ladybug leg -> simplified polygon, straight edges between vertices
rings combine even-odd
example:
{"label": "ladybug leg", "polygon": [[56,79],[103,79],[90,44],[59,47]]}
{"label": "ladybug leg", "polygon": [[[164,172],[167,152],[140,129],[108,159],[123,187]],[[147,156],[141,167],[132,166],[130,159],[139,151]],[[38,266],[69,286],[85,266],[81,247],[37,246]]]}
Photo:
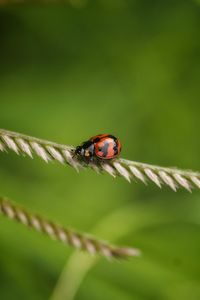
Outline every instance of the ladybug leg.
{"label": "ladybug leg", "polygon": [[94,161],[94,156],[91,156],[90,158],[90,162],[93,163]]}
{"label": "ladybug leg", "polygon": [[103,165],[103,160],[99,158],[96,156],[92,158],[94,159],[93,160],[95,163],[96,164],[101,167],[102,163]]}
{"label": "ladybug leg", "polygon": [[87,157],[83,157],[83,159],[84,163],[88,165],[90,161],[89,160]]}

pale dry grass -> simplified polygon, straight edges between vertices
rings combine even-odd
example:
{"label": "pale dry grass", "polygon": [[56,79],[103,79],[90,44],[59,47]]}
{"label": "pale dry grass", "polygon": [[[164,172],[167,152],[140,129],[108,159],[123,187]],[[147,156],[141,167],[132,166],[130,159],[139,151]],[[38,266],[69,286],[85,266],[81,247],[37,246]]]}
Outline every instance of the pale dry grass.
{"label": "pale dry grass", "polygon": [[91,254],[99,254],[109,259],[116,258],[126,258],[140,255],[140,251],[134,248],[120,247],[108,244],[107,242],[101,241],[90,235],[77,232],[71,229],[67,229],[53,222],[47,220],[40,216],[31,213],[15,204],[11,203],[11,201],[7,199],[0,197],[0,213],[9,218],[10,219],[15,220],[22,224],[35,230],[43,233],[47,235],[54,240],[58,240],[67,245],[67,244],[79,250],[84,250]]}
{"label": "pale dry grass", "polygon": [[67,164],[78,170],[85,168],[91,168],[98,173],[105,172],[114,177],[121,176],[130,182],[133,180],[142,181],[145,185],[149,180],[156,184],[160,188],[165,185],[169,187],[174,191],[181,187],[191,192],[193,187],[200,188],[200,173],[187,170],[183,170],[176,168],[169,168],[137,162],[120,158],[115,159],[108,161],[98,161],[87,164],[79,157],[74,156],[75,147],[56,143],[32,137],[22,134],[0,129],[0,150],[5,151],[12,150],[19,155],[26,155],[32,158],[34,154],[38,156],[46,162],[55,160],[62,164]]}

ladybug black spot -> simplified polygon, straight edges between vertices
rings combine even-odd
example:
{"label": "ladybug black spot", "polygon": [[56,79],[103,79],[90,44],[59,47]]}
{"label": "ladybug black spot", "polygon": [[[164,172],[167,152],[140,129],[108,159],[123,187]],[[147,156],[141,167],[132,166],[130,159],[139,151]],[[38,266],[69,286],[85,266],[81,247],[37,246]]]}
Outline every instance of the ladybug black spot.
{"label": "ladybug black spot", "polygon": [[105,143],[102,149],[103,155],[103,157],[106,157],[108,153],[108,149],[109,145],[108,143]]}
{"label": "ladybug black spot", "polygon": [[118,145],[117,142],[113,148],[115,155],[118,154]]}
{"label": "ladybug black spot", "polygon": [[93,142],[96,143],[100,141],[100,138],[98,137],[96,138],[95,138]]}

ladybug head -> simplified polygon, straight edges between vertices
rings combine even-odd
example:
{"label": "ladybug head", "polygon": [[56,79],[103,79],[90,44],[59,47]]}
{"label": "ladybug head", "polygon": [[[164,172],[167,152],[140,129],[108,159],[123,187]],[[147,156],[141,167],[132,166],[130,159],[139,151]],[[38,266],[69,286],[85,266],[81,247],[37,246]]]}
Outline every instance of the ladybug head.
{"label": "ladybug head", "polygon": [[81,146],[77,146],[75,152],[76,155],[83,157],[87,159],[91,159],[93,157],[94,153],[94,146],[92,142],[90,141],[86,141],[88,142],[84,142]]}
{"label": "ladybug head", "polygon": [[84,153],[85,151],[82,146],[77,146],[75,150],[75,154],[82,156],[84,156]]}

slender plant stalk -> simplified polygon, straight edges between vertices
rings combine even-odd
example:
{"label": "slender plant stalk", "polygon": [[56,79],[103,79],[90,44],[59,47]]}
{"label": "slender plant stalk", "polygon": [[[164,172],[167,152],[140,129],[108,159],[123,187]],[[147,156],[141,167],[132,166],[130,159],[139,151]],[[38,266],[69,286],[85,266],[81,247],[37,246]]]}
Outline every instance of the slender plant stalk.
{"label": "slender plant stalk", "polygon": [[[158,211],[154,210],[153,211],[143,207],[133,206],[132,202],[128,204],[124,206],[124,205],[118,208],[107,215],[96,224],[92,230],[93,233],[100,236],[106,234],[107,238],[115,242],[125,236],[132,235],[136,232],[141,231],[141,223],[143,228],[149,227],[153,227],[169,222],[169,216],[167,215],[159,214]],[[53,291],[52,295],[49,300],[72,300],[76,299],[77,294],[87,275],[91,270],[99,261],[99,257],[97,256],[92,257],[82,252],[78,252],[72,254],[67,261]],[[112,227],[113,224],[117,224],[120,219],[120,230],[108,232],[108,228]],[[174,216],[170,215],[172,223],[174,221]],[[177,214],[175,218],[177,221]],[[133,210],[134,212],[134,219],[133,216]]]}
{"label": "slender plant stalk", "polygon": [[[72,254],[67,261],[53,291],[53,292],[49,300],[63,300],[65,299],[70,300],[74,300],[80,287],[86,276],[90,271],[99,261],[99,257],[97,256],[93,257],[89,256],[85,253],[81,252],[77,252]],[[98,235],[102,235],[106,232],[108,235],[108,238],[112,238],[115,242],[122,237],[134,232],[133,231],[133,227],[137,232],[138,226],[138,216],[141,217],[141,214],[137,211],[135,218],[132,218],[132,212],[133,208],[131,203],[127,205],[119,208],[113,211],[107,215],[97,223],[94,227],[92,231]],[[126,220],[126,222],[122,222],[122,226],[119,231],[116,231],[114,236],[108,233],[107,228],[109,228],[113,223],[117,223],[119,219],[122,220]],[[158,221],[158,218],[153,217],[152,220]]]}
{"label": "slender plant stalk", "polygon": [[98,161],[87,164],[79,157],[74,155],[75,147],[56,143],[32,137],[22,134],[0,129],[0,150],[5,151],[12,150],[19,155],[26,155],[32,158],[34,153],[46,162],[53,160],[55,160],[62,164],[68,164],[77,170],[89,167],[98,173],[102,172],[106,172],[114,177],[121,176],[130,182],[132,180],[137,180],[141,181],[146,185],[148,180],[149,180],[156,184],[160,188],[164,185],[168,186],[175,192],[180,186],[191,192],[192,188],[196,187],[200,189],[200,173],[187,170],[181,170],[177,168],[168,168],[137,162],[119,158],[108,161],[104,161],[100,162]]}
{"label": "slender plant stalk", "polygon": [[31,213],[12,203],[10,200],[0,197],[0,213],[11,219],[15,220],[22,224],[35,230],[43,233],[55,240],[58,240],[65,244],[71,245],[73,247],[77,249],[84,250],[91,254],[100,254],[108,258],[127,258],[133,256],[139,256],[141,252],[137,249],[133,248],[119,247],[111,245],[103,241],[98,240],[95,238],[88,235],[79,233],[71,229],[67,229],[57,224],[47,220],[40,216]]}

